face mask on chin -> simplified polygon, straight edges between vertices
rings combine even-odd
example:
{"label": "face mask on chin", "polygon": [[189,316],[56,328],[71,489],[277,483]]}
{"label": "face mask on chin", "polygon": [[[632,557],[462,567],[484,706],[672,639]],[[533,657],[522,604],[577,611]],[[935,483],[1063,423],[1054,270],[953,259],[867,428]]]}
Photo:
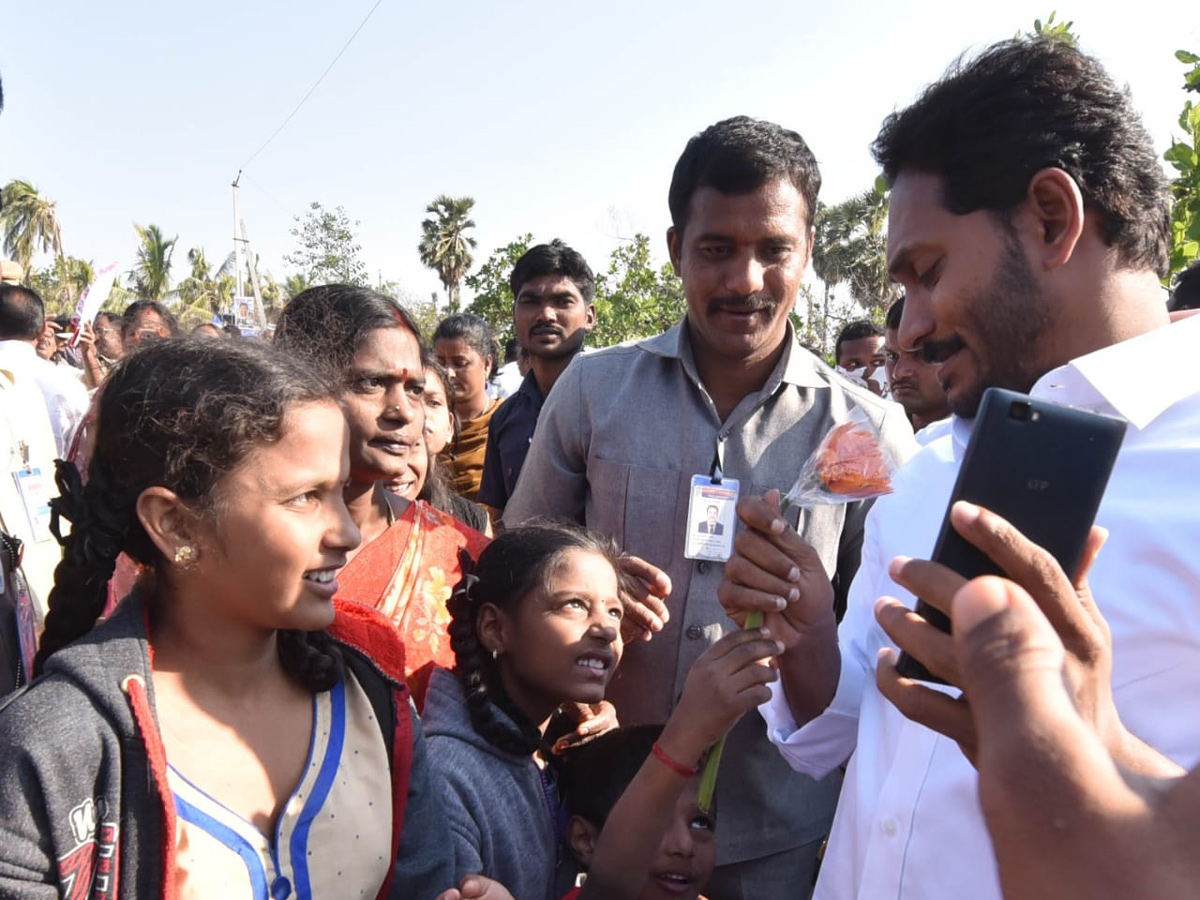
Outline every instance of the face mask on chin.
{"label": "face mask on chin", "polygon": [[861,367],[853,370],[847,369],[839,365],[835,370],[848,380],[862,387],[872,390],[871,382],[874,387],[873,392],[881,396],[887,396],[889,392],[886,370],[883,366],[878,367],[867,377],[867,367]]}

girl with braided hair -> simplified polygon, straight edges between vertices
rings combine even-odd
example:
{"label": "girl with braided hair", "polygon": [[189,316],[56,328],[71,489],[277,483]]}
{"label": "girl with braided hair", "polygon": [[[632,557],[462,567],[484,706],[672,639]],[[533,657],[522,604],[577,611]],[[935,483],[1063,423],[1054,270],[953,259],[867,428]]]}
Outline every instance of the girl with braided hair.
{"label": "girl with braided hair", "polygon": [[462,579],[450,602],[450,637],[456,661],[454,671],[436,670],[431,680],[423,719],[434,777],[440,785],[444,812],[449,821],[457,876],[476,871],[504,883],[520,900],[554,900],[557,850],[561,833],[561,810],[545,737],[552,714],[564,703],[599,704],[623,649],[620,627],[622,614],[616,549],[611,541],[575,527],[535,524],[500,534],[481,554],[473,574]]}
{"label": "girl with braided hair", "polygon": [[[152,344],[119,362],[102,388],[86,488],[72,465],[60,462],[53,526],[63,545],[32,686],[0,708],[0,897],[195,898],[433,897],[452,885],[444,824],[428,779],[423,738],[404,683],[404,648],[387,622],[363,605],[335,603],[336,574],[360,539],[341,495],[348,476],[347,425],[330,386],[307,367],[267,347],[247,343],[181,340]],[[96,628],[115,559],[123,551],[145,568],[134,591]]]}

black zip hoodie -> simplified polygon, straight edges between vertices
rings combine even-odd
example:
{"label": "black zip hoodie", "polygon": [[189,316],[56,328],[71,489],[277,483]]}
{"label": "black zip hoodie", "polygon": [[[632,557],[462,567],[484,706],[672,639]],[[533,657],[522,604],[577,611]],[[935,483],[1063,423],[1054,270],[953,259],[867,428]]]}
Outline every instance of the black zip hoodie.
{"label": "black zip hoodie", "polygon": [[[98,900],[173,897],[174,812],[166,777],[166,759],[156,722],[144,606],[134,594],[120,605],[109,621],[49,658],[44,676],[0,706],[0,897],[22,900],[52,900],[59,897]],[[430,786],[420,724],[395,673],[398,653],[402,678],[402,649],[389,626],[364,607],[340,606],[332,633],[342,644],[348,663],[376,707],[393,767],[396,864],[381,897],[433,897],[451,885],[448,831]],[[386,659],[375,659],[371,650],[381,648]]]}

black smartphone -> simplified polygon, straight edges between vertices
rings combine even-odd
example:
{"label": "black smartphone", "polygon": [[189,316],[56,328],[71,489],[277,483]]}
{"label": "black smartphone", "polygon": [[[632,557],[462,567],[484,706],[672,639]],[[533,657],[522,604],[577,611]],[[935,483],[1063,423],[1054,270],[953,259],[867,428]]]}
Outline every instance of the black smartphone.
{"label": "black smartphone", "polygon": [[[940,531],[932,558],[969,579],[988,574],[1004,574],[985,554],[958,534],[950,523],[950,509],[956,501],[965,500],[1000,514],[1032,541],[1050,552],[1070,576],[1077,568],[1127,427],[1123,420],[1042,400],[992,387],[985,392]],[[902,652],[896,667],[904,677],[940,683],[921,663]],[[950,633],[950,621],[941,611],[918,600],[916,612],[945,632]]]}

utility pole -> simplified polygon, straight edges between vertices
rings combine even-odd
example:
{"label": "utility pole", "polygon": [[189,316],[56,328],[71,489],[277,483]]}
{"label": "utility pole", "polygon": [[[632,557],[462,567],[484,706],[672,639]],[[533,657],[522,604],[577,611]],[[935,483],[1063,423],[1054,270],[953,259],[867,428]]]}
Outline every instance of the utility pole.
{"label": "utility pole", "polygon": [[254,255],[251,249],[244,221],[240,213],[239,192],[239,184],[242,171],[240,171],[232,184],[234,215],[234,236],[236,279],[235,304],[234,314],[236,319],[237,303],[246,296],[243,275],[248,265],[254,302],[254,321],[260,332],[265,335],[266,318]]}
{"label": "utility pole", "polygon": [[243,274],[244,270],[244,237],[239,227],[241,220],[239,200],[239,182],[242,173],[240,169],[231,186],[233,195],[234,229],[233,239],[235,252],[236,287],[235,296],[240,297],[244,296]]}

